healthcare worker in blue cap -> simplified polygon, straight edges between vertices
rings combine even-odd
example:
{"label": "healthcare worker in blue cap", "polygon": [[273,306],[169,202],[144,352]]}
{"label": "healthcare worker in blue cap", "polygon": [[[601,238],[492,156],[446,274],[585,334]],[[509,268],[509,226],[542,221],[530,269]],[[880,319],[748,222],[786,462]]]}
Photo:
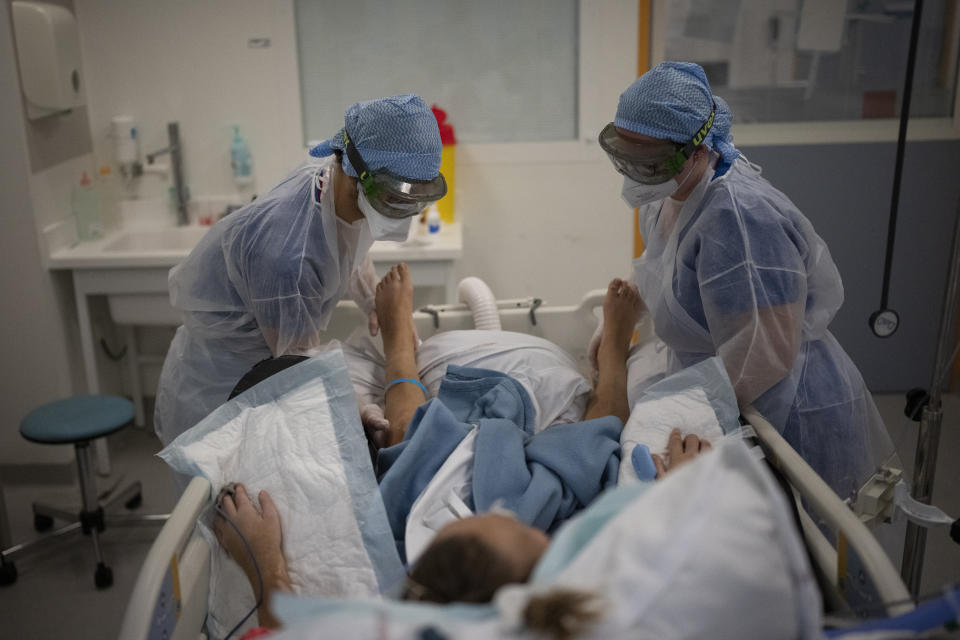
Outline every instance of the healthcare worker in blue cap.
{"label": "healthcare worker in blue cap", "polygon": [[850,497],[895,450],[858,369],[826,327],[844,300],[841,278],[828,249],[807,218],[734,147],[730,130],[733,115],[723,99],[713,95],[702,67],[688,62],[665,62],[644,74],[621,94],[615,120],[604,128],[598,140],[623,178],[622,197],[630,207],[638,207],[645,251],[634,263],[634,281],[651,315],[657,336],[668,345],[670,372],[717,354],[723,360],[741,407],[752,403],[842,498]]}
{"label": "healthcare worker in blue cap", "polygon": [[354,104],[346,110],[344,127],[309,153],[315,158],[303,164],[267,194],[217,223],[185,260],[170,272],[169,285],[172,305],[183,312],[183,325],[179,327],[166,357],[157,394],[154,429],[165,446],[226,401],[232,388],[253,365],[267,357],[307,353],[325,341],[324,332],[337,302],[347,294],[368,314],[371,335],[378,329],[373,303],[377,278],[367,253],[374,240],[405,240],[412,219],[446,193],[446,183],[439,172],[442,145],[436,119],[420,96],[401,95]]}

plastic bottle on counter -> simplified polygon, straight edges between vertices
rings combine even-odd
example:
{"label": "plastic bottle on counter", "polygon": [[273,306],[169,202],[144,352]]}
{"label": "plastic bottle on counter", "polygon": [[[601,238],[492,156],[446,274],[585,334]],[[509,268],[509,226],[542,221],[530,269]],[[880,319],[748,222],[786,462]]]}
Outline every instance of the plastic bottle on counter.
{"label": "plastic bottle on counter", "polygon": [[239,186],[245,186],[252,183],[252,166],[251,155],[247,144],[240,134],[238,125],[233,125],[234,135],[230,148],[231,165],[232,169],[234,182]]}
{"label": "plastic bottle on counter", "polygon": [[79,241],[89,241],[102,237],[102,224],[101,219],[102,211],[100,197],[96,188],[90,179],[86,171],[84,171],[79,185],[75,185],[72,191],[71,202],[72,212],[75,218]]}
{"label": "plastic bottle on counter", "polygon": [[434,234],[439,233],[441,226],[441,215],[436,203],[434,203],[427,209],[426,221],[429,234]]}

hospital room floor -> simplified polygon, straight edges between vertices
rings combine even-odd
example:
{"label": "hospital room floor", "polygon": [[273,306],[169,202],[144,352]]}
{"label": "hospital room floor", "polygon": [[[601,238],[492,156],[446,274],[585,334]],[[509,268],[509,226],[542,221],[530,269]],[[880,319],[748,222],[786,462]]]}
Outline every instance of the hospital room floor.
{"label": "hospital room floor", "polygon": [[[17,561],[19,577],[14,585],[0,588],[0,635],[6,638],[70,638],[75,640],[116,638],[131,590],[143,560],[159,530],[159,525],[109,528],[102,537],[103,550],[107,564],[113,568],[114,584],[110,589],[99,591],[93,587],[93,553],[91,541],[81,535],[46,546]],[[173,489],[165,465],[153,455],[160,447],[150,427],[143,429],[129,428],[110,437],[112,475],[97,478],[101,491],[122,478],[127,482],[138,478],[143,484],[143,504],[137,511],[144,513],[167,513],[174,504]],[[960,395],[944,397],[944,418],[934,493],[934,501],[951,515],[960,516],[960,466],[953,460],[960,451]],[[12,539],[18,542],[34,537],[30,502],[37,501],[68,505],[75,503],[79,495],[77,487],[57,485],[17,485],[4,488]],[[922,585],[923,592],[935,592],[948,581],[960,579],[960,547],[952,543],[944,530],[937,530],[928,535]],[[901,394],[876,395],[877,402],[908,471],[908,477],[912,472],[917,425],[906,421],[902,415],[903,398]],[[898,567],[900,548],[894,550]]]}

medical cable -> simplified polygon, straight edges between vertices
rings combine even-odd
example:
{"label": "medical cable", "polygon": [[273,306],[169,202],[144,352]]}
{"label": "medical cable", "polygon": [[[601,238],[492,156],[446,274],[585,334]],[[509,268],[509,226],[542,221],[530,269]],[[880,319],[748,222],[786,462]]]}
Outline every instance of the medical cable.
{"label": "medical cable", "polygon": [[229,640],[247,621],[259,608],[263,602],[263,591],[264,591],[262,574],[258,563],[250,545],[235,523],[230,519],[220,506],[219,502],[214,506],[219,516],[223,518],[234,530],[239,536],[254,566],[257,576],[258,588],[257,599],[255,605],[251,609],[230,632],[225,635],[224,640]]}
{"label": "medical cable", "polygon": [[897,312],[887,307],[895,240],[903,165],[915,63],[921,23],[923,0],[915,0],[908,53],[906,73],[900,117],[899,130],[892,190],[881,297],[880,308],[870,316],[869,321],[871,329],[877,337],[885,338],[894,334],[899,326],[899,317]]}

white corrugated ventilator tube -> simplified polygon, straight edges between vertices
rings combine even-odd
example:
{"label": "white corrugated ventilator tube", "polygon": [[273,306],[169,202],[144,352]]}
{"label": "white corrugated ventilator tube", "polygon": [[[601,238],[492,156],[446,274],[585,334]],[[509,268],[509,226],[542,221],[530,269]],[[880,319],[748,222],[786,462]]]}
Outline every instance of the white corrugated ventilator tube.
{"label": "white corrugated ventilator tube", "polygon": [[468,277],[461,280],[458,286],[458,300],[466,304],[470,309],[473,315],[475,328],[481,330],[502,330],[496,300],[492,291],[484,281],[476,277]]}

